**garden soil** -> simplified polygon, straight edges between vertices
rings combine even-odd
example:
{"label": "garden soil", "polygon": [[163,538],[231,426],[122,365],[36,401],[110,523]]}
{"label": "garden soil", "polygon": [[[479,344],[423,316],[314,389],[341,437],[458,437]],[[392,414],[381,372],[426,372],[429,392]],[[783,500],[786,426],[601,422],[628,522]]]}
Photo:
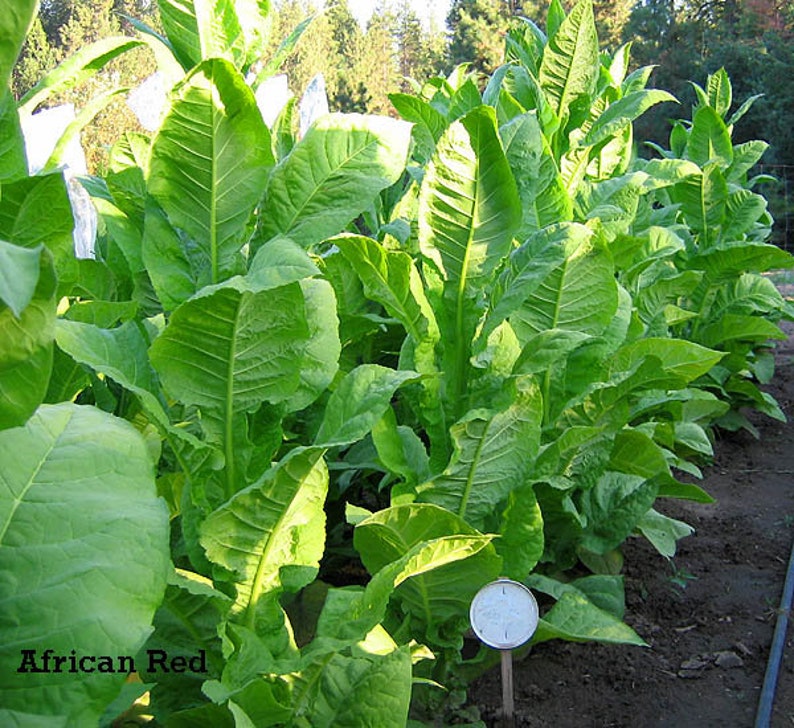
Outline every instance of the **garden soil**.
{"label": "garden soil", "polygon": [[[715,460],[701,484],[718,501],[711,505],[662,501],[658,510],[693,525],[695,533],[679,542],[678,552],[672,563],[660,557],[644,539],[632,538],[625,544],[626,621],[649,643],[647,648],[553,641],[539,645],[514,665],[516,726],[593,727],[748,728],[754,723],[794,535],[794,426],[760,417],[752,417],[761,435],[757,441],[747,432],[720,434],[715,446]],[[794,727],[794,624],[790,623],[775,698],[771,728]],[[788,326],[789,340],[777,345],[777,378],[767,389],[775,396],[789,419],[794,419],[794,327]],[[489,726],[500,725],[501,681],[498,667],[474,683],[468,696]]]}

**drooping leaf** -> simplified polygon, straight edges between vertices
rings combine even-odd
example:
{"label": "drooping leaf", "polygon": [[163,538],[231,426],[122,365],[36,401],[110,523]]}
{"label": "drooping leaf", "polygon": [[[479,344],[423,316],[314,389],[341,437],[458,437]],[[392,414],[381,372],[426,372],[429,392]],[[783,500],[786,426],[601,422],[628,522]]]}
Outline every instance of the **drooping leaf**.
{"label": "drooping leaf", "polygon": [[[163,209],[172,225],[186,233],[209,266],[211,283],[217,283],[240,270],[239,251],[245,243],[248,220],[263,192],[270,168],[274,164],[268,131],[259,112],[252,92],[236,69],[226,61],[216,59],[204,62],[193,71],[177,89],[170,108],[152,145],[147,188]],[[167,255],[159,259],[156,244],[147,248],[147,265],[171,266]]]}
{"label": "drooping leaf", "polygon": [[613,371],[628,371],[644,358],[648,356],[656,357],[661,363],[664,370],[689,382],[706,373],[723,358],[723,354],[695,343],[679,339],[660,339],[651,337],[640,339],[625,346],[618,351],[613,361]]}
{"label": "drooping leaf", "polygon": [[[127,670],[113,656],[114,673],[97,671],[99,656],[134,655],[147,637],[154,612],[162,599],[169,562],[167,508],[156,496],[152,463],[142,437],[131,425],[91,407],[64,404],[42,406],[25,427],[0,432],[0,452],[5,471],[0,490],[0,576],[4,620],[0,632],[1,687],[4,697],[0,715],[4,723],[15,724],[13,713],[26,713],[50,724],[78,725],[95,724],[125,682]],[[53,655],[89,657],[93,673],[20,670],[26,650],[32,651],[30,658],[40,667],[48,649],[51,669]]]}
{"label": "drooping leaf", "polygon": [[296,591],[312,581],[316,575],[325,544],[325,517],[323,506],[328,485],[328,476],[322,448],[298,448],[265,474],[261,481],[240,491],[206,518],[201,527],[201,541],[210,560],[231,572],[236,592],[234,619],[254,630],[268,629],[269,610],[283,590]]}
{"label": "drooping leaf", "polygon": [[126,52],[142,45],[142,41],[122,36],[114,36],[101,39],[76,51],[58,66],[47,74],[20,99],[18,108],[21,116],[31,114],[43,103],[52,96],[80,85],[98,72],[114,59]]}
{"label": "drooping leaf", "polygon": [[637,528],[648,540],[661,555],[667,558],[675,557],[677,541],[692,534],[695,529],[683,522],[660,513],[651,508],[638,524]]}
{"label": "drooping leaf", "polygon": [[325,414],[314,441],[318,446],[329,447],[350,444],[362,438],[371,430],[384,414],[396,390],[405,383],[417,379],[416,372],[395,370],[374,364],[362,364],[348,373],[331,395],[326,406]]}
{"label": "drooping leaf", "polygon": [[468,625],[467,614],[471,599],[479,588],[499,574],[500,561],[490,544],[492,536],[481,534],[453,513],[433,505],[416,503],[392,507],[376,513],[359,523],[354,534],[354,544],[368,570],[375,575],[367,590],[374,593],[388,587],[387,594],[397,586],[400,598],[425,628],[437,635],[447,621],[452,620],[465,630]]}
{"label": "drooping leaf", "polygon": [[542,407],[540,393],[535,385],[518,391],[514,403],[504,411],[473,410],[451,428],[455,451],[444,473],[418,488],[418,500],[443,506],[477,528],[483,528],[488,517],[512,490],[522,485],[539,448]]}
{"label": "drooping leaf", "polygon": [[[610,595],[608,602],[583,583],[585,579],[577,580],[571,584],[564,584],[540,575],[530,575],[524,582],[530,587],[551,595],[558,599],[551,610],[544,615],[533,638],[534,645],[557,637],[570,641],[594,641],[645,646],[645,642],[629,626],[622,622],[612,606],[615,602],[614,596]],[[622,582],[619,599],[622,603]]]}
{"label": "drooping leaf", "polygon": [[712,284],[727,282],[744,273],[751,272],[761,273],[778,268],[790,268],[794,263],[794,259],[791,254],[774,245],[759,243],[737,242],[719,243],[709,249],[691,256],[688,262],[689,268],[703,271],[707,280]]}
{"label": "drooping leaf", "polygon": [[405,168],[410,140],[410,125],[398,120],[353,114],[330,114],[318,120],[273,172],[261,210],[256,238],[257,246],[281,234],[307,248],[340,232],[376,198],[381,191],[394,183]]}

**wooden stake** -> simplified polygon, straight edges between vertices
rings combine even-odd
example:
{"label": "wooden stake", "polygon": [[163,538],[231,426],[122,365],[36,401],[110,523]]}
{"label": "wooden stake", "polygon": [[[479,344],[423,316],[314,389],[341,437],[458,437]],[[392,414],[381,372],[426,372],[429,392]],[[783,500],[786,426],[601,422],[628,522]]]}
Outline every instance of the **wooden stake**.
{"label": "wooden stake", "polygon": [[503,708],[503,721],[505,726],[514,726],[514,689],[513,685],[512,650],[501,650],[501,668],[502,686]]}

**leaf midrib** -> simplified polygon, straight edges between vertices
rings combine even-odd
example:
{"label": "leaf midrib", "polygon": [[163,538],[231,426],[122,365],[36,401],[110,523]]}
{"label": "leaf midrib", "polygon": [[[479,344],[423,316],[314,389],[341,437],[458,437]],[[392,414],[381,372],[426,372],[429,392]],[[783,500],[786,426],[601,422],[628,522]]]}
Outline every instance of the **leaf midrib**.
{"label": "leaf midrib", "polygon": [[325,183],[335,174],[348,165],[351,161],[374,145],[376,146],[379,142],[378,138],[369,131],[365,129],[364,133],[371,139],[354,152],[346,157],[335,167],[329,167],[329,171],[318,179],[312,191],[305,200],[301,206],[295,206],[294,213],[285,228],[278,231],[280,233],[286,235],[294,229],[295,223],[301,216],[305,210],[319,193]]}
{"label": "leaf midrib", "polygon": [[54,451],[73,416],[70,412],[67,421],[60,431],[58,435],[54,438],[32,473],[29,480],[17,498],[14,498],[12,506],[8,516],[0,531],[0,547],[2,545],[11,523],[19,507],[24,501],[25,496],[35,483],[37,475],[48,460],[53,451]]}

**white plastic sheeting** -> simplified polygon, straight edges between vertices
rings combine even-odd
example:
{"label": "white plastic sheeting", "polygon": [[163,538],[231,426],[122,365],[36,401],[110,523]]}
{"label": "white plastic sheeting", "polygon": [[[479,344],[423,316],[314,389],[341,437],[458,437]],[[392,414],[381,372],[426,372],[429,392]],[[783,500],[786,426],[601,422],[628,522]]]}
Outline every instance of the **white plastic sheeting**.
{"label": "white plastic sheeting", "polygon": [[167,103],[167,96],[162,74],[158,71],[151,75],[127,95],[127,104],[134,113],[142,127],[149,132],[154,132],[159,128]]}
{"label": "white plastic sheeting", "polygon": [[317,74],[309,83],[304,94],[299,103],[300,133],[301,138],[305,135],[311,125],[319,118],[329,113],[329,108],[325,82],[322,74]]}
{"label": "white plastic sheeting", "polygon": [[[94,249],[96,239],[98,216],[88,194],[75,177],[87,174],[86,158],[77,133],[69,143],[61,159],[60,168],[63,173],[73,213],[75,226],[73,232],[75,255],[79,258],[95,258]],[[44,110],[20,119],[27,154],[29,174],[34,175],[43,169],[68,125],[76,118],[73,104],[65,104]]]}
{"label": "white plastic sheeting", "polygon": [[256,102],[267,128],[271,128],[284,107],[292,96],[288,86],[288,80],[286,75],[280,74],[269,78],[257,88],[255,94]]}

